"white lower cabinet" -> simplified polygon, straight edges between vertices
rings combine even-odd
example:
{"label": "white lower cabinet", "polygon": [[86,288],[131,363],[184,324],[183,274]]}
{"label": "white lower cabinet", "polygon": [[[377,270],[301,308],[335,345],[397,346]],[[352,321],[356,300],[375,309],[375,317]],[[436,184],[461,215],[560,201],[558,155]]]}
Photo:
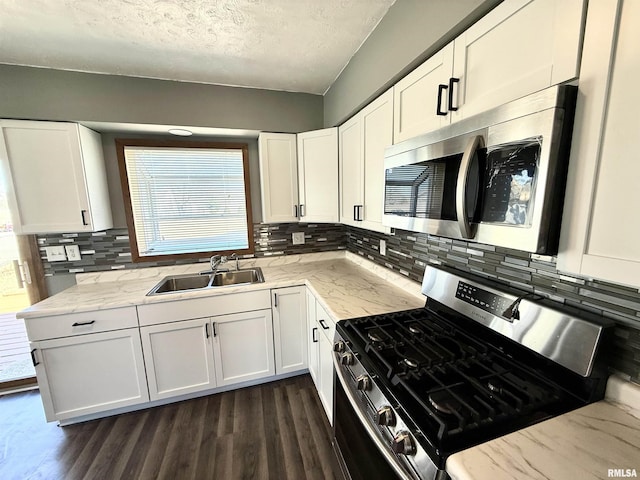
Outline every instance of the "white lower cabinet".
{"label": "white lower cabinet", "polygon": [[139,331],[138,327],[119,330],[31,342],[32,354],[47,421],[63,420],[148,402],[149,398]]}
{"label": "white lower cabinet", "polygon": [[307,296],[309,318],[308,325],[309,369],[316,386],[323,407],[331,425],[333,425],[334,370],[332,348],[335,329],[335,323],[322,306],[310,292]]}
{"label": "white lower cabinet", "polygon": [[290,373],[305,370],[308,366],[308,359],[306,335],[307,321],[306,293],[307,289],[303,286],[272,289],[272,304],[274,335],[275,359],[276,374]]}
{"label": "white lower cabinet", "polygon": [[275,375],[273,337],[271,309],[212,317],[212,336],[214,347],[215,366],[218,387]]}
{"label": "white lower cabinet", "polygon": [[209,339],[211,335],[210,318],[204,318],[143,327],[140,330],[145,359],[150,399],[157,400],[214,388],[216,383],[213,355],[212,343]]}

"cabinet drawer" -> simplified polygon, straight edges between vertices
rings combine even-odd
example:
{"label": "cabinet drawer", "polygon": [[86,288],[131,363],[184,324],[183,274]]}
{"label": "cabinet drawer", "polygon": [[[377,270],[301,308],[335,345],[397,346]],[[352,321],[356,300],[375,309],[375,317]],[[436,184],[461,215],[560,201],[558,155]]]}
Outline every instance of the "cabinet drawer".
{"label": "cabinet drawer", "polygon": [[139,306],[138,311],[139,320],[141,326],[153,325],[182,320],[216,316],[220,315],[271,308],[270,290],[260,290],[233,294],[157,303]]}
{"label": "cabinet drawer", "polygon": [[319,328],[332,345],[333,341],[335,332],[335,323],[331,316],[327,312],[317,300],[316,302],[316,313],[317,323],[319,324],[320,328]]}
{"label": "cabinet drawer", "polygon": [[25,319],[26,330],[30,341],[34,341],[65,337],[137,327],[138,321],[135,307],[121,308],[43,317]]}

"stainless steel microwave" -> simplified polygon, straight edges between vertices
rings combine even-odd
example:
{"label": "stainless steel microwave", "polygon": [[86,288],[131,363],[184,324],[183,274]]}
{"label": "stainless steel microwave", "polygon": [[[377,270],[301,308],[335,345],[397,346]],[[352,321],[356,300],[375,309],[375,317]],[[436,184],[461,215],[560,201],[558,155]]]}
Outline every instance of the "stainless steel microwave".
{"label": "stainless steel microwave", "polygon": [[541,254],[553,254],[557,252],[577,87],[571,86],[554,86],[441,129],[394,145],[385,150],[385,172],[383,224],[390,227],[506,247]]}

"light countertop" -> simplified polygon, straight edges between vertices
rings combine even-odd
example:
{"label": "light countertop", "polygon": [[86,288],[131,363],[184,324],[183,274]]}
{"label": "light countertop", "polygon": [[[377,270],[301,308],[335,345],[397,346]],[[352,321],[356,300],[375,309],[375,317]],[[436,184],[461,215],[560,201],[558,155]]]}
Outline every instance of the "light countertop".
{"label": "light countertop", "polygon": [[425,297],[421,295],[419,284],[403,276],[378,266],[363,258],[349,252],[342,251],[312,254],[241,260],[239,268],[261,267],[266,281],[259,284],[223,287],[196,291],[196,290],[152,296],[145,296],[162,278],[168,275],[196,273],[207,269],[208,264],[204,263],[170,267],[160,267],[81,274],[77,276],[77,285],[19,312],[17,316],[25,319],[37,317],[58,315],[195,298],[300,285],[307,285],[335,321],[369,315],[422,307],[425,303]]}
{"label": "light countertop", "polygon": [[587,406],[455,454],[448,458],[446,468],[452,480],[561,480],[571,479],[590,480],[611,478],[615,476],[634,477],[640,474],[640,386],[613,375],[608,382],[605,400]]}

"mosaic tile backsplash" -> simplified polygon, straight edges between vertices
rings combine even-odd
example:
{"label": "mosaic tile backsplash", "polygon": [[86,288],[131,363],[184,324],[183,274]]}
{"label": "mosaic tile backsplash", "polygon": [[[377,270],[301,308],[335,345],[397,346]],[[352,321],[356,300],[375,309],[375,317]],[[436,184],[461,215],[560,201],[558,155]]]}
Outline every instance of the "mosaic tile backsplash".
{"label": "mosaic tile backsplash", "polygon": [[[534,255],[520,251],[398,230],[392,236],[356,228],[347,227],[348,237],[347,250],[394,270],[416,281],[421,281],[426,265],[430,263],[442,264],[543,296],[552,300],[611,318],[618,323],[614,331],[614,347],[611,357],[611,366],[640,383],[640,290],[610,283],[570,276],[556,271],[556,257]],[[380,255],[380,240],[386,241],[386,255]]]}
{"label": "mosaic tile backsplash", "polygon": [[[198,259],[193,259],[132,263],[128,229],[112,229],[103,232],[89,233],[57,234],[38,235],[38,240],[45,276],[76,273],[175,265],[208,261],[208,256]],[[254,235],[255,257],[310,253],[346,249],[346,231],[341,225],[329,224],[254,224]],[[82,260],[73,262],[47,262],[45,247],[56,245],[79,245]],[[292,232],[304,232],[305,243],[301,245],[293,245]]]}
{"label": "mosaic tile backsplash", "polygon": [[[618,325],[614,332],[614,349],[611,360],[613,367],[640,383],[640,291],[634,288],[563,274],[557,271],[555,257],[532,255],[525,252],[397,230],[393,236],[337,224],[258,224],[254,225],[255,257],[307,253],[346,249],[419,282],[428,263],[443,264],[544,296],[554,301],[593,312],[614,319]],[[127,229],[114,229],[96,233],[40,235],[38,239],[46,276],[84,272],[192,263],[199,260],[132,263]],[[76,243],[80,247],[82,261],[47,263],[44,246]],[[293,245],[291,236],[292,232],[305,232],[305,245]],[[386,255],[380,255],[380,240],[386,241]]]}

